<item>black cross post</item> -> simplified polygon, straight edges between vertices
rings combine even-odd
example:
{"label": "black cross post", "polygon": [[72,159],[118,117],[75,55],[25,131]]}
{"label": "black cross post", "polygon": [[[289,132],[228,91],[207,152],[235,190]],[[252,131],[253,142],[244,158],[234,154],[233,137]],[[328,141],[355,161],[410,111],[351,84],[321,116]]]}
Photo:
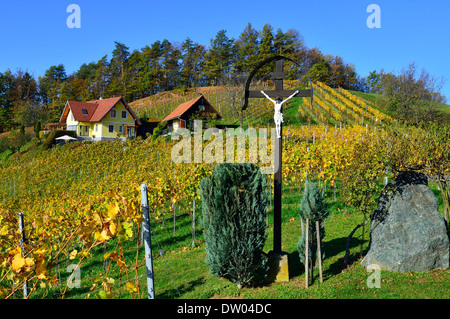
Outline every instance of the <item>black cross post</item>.
{"label": "black cross post", "polygon": [[[242,110],[245,110],[248,105],[248,98],[266,98],[260,91],[249,91],[250,81],[256,73],[262,66],[275,60],[276,62],[276,68],[275,72],[270,73],[270,79],[275,80],[275,90],[264,91],[268,96],[274,98],[277,102],[281,102],[284,97],[289,97],[297,91],[299,92],[293,97],[313,97],[313,90],[311,84],[311,89],[301,90],[283,90],[283,81],[285,78],[283,70],[284,64],[284,60],[286,59],[297,64],[296,62],[288,58],[281,56],[274,56],[264,61],[258,65],[248,78],[245,89],[245,98]],[[281,233],[281,219],[282,205],[281,201],[282,197],[282,138],[275,138],[275,152],[275,166],[277,169],[274,174],[274,222],[273,245],[273,254],[282,254]],[[282,137],[282,125],[280,125],[280,134]]]}

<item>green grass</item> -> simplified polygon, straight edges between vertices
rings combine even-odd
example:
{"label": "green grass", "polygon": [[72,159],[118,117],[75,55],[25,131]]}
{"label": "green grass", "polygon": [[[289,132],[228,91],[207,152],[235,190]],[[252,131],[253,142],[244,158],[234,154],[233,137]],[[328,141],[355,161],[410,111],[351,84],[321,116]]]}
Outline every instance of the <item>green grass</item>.
{"label": "green grass", "polygon": [[[360,263],[360,243],[366,251],[368,243],[367,232],[364,241],[361,240],[361,230],[356,232],[351,243],[350,267],[346,269],[343,264],[347,236],[356,225],[362,221],[362,216],[350,208],[347,215],[343,214],[344,206],[337,200],[333,200],[333,189],[327,189],[327,196],[331,210],[330,218],[325,225],[326,233],[323,245],[325,256],[323,263],[323,283],[319,282],[317,268],[314,273],[314,282],[308,289],[304,289],[304,267],[299,260],[296,245],[301,232],[298,211],[301,197],[298,193],[298,185],[285,185],[283,199],[282,234],[282,248],[289,256],[290,281],[282,283],[269,283],[256,287],[245,287],[239,291],[236,285],[225,279],[212,276],[205,261],[206,254],[202,231],[197,216],[196,229],[196,244],[194,248],[190,247],[192,236],[192,222],[190,216],[186,214],[176,217],[175,235],[173,225],[173,216],[167,215],[165,221],[151,222],[154,235],[152,239],[155,286],[155,296],[159,299],[187,298],[192,299],[219,298],[269,299],[314,298],[329,299],[340,298],[344,299],[375,298],[450,298],[450,269],[421,272],[398,273],[386,271],[381,271],[381,288],[367,288],[367,280],[370,274]],[[99,292],[89,290],[93,283],[91,278],[100,276],[104,270],[103,255],[105,251],[103,246],[98,248],[92,253],[96,256],[81,264],[81,288],[75,288],[67,292],[65,298],[84,298],[89,292],[94,299]],[[124,243],[123,247],[128,265],[134,265],[137,239],[137,235],[132,241]],[[143,247],[140,247],[138,275],[145,275],[140,279],[142,299],[146,297],[146,287],[145,268],[143,262]],[[272,248],[272,232],[273,216],[269,206],[268,235],[264,251],[268,253]],[[113,261],[108,277],[114,278],[116,283],[127,279],[124,273],[120,279],[117,265]],[[430,187],[439,199],[440,208],[442,212],[442,200],[435,184],[430,183]],[[67,281],[66,264],[61,264],[63,284]],[[110,241],[107,248],[109,252],[113,251],[116,241]],[[129,298],[129,293],[122,289],[120,298]],[[136,275],[131,266],[129,274],[130,279]],[[49,297],[58,298],[57,289]],[[164,252],[165,261],[160,254],[159,245]],[[196,214],[200,215],[201,207],[197,207]]]}

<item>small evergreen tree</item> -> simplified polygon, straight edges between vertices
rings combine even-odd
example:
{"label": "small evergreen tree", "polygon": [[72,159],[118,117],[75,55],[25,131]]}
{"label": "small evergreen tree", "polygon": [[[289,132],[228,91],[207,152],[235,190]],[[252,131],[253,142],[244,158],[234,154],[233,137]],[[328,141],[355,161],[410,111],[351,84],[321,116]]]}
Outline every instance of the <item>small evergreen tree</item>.
{"label": "small evergreen tree", "polygon": [[[313,266],[315,264],[317,257],[317,242],[316,221],[319,221],[319,229],[320,241],[324,238],[325,234],[324,223],[329,215],[328,205],[325,198],[325,190],[321,188],[314,182],[308,182],[302,199],[299,214],[303,225],[306,225],[306,219],[309,218],[309,227],[308,261],[309,265]],[[297,246],[300,262],[305,263],[306,259],[305,242],[305,232],[302,231],[302,235],[299,239]],[[322,248],[322,258],[324,256]]]}
{"label": "small evergreen tree", "polygon": [[268,267],[267,258],[263,252],[263,248],[267,237],[266,229],[267,205],[267,181],[266,176],[262,174],[259,167],[250,163],[224,163],[216,165],[211,176],[202,179],[199,186],[202,199],[202,224],[204,228],[207,254],[205,261],[209,266],[210,272],[215,275],[226,278],[237,284],[239,288],[245,285],[257,282],[265,278]]}
{"label": "small evergreen tree", "polygon": [[41,121],[38,121],[35,128],[35,132],[36,138],[40,138],[39,135],[40,130],[41,132]]}

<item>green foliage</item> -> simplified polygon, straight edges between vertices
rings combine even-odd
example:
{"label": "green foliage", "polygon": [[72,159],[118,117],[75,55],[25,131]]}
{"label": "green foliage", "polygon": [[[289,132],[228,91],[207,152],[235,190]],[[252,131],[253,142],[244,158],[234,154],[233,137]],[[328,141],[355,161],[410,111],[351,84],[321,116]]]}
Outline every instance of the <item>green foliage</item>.
{"label": "green foliage", "polygon": [[216,166],[211,177],[203,178],[199,186],[203,204],[202,224],[205,229],[204,235],[206,243],[206,261],[212,274],[229,279],[240,287],[260,281],[264,278],[268,268],[266,256],[262,253],[267,235],[266,231],[267,205],[268,194],[266,176],[262,174],[258,166],[248,163],[223,163]]}
{"label": "green foliage", "polygon": [[[310,69],[309,68],[308,74],[311,80],[311,81],[315,82],[319,81],[326,84],[329,84],[329,77],[330,67],[329,63],[323,60],[319,63],[314,64]],[[309,84],[308,82],[307,80],[306,82],[304,78],[304,82]]]}
{"label": "green foliage", "polygon": [[11,131],[6,141],[6,147],[9,149],[13,152],[19,152],[22,146],[23,146],[31,140],[32,136],[28,134],[25,134],[24,127],[22,130],[22,128],[17,131]]}
{"label": "green foliage", "polygon": [[35,132],[36,138],[38,138],[39,140],[40,136],[40,132],[42,128],[41,127],[41,121],[38,121],[35,128]]}
{"label": "green foliage", "polygon": [[2,136],[1,138],[0,136],[0,153],[1,153],[9,149],[9,147],[8,138],[6,136]]}
{"label": "green foliage", "polygon": [[384,94],[387,98],[385,107],[398,118],[407,122],[416,124],[429,121],[442,120],[441,115],[439,111],[441,104],[446,102],[446,97],[440,92],[444,83],[444,79],[437,79],[430,74],[424,69],[418,74],[415,63],[411,63],[398,74],[380,72],[379,74],[371,72],[368,79],[370,85],[373,85],[372,92]]}
{"label": "green foliage", "polygon": [[[308,253],[309,265],[314,265],[317,255],[317,243],[316,239],[317,235],[316,226],[316,221],[319,221],[319,233],[321,241],[324,238],[325,232],[324,224],[329,215],[329,211],[328,204],[325,198],[325,190],[317,185],[317,183],[309,181],[306,186],[304,194],[302,198],[299,215],[302,221],[302,225],[306,226],[306,219],[309,219],[309,246]],[[301,237],[300,236],[297,246],[300,260],[303,264],[306,260],[305,255],[305,248],[306,236],[304,231]],[[322,248],[322,259],[324,250]]]}
{"label": "green foliage", "polygon": [[157,139],[158,137],[162,135],[162,127],[163,125],[161,121],[160,124],[159,122],[156,128],[154,128],[152,136],[152,141]]}

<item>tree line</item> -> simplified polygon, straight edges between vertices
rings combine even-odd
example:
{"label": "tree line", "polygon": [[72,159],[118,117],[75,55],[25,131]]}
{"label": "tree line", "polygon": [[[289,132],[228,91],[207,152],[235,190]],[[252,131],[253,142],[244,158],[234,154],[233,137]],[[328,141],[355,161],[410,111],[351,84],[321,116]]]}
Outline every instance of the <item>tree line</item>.
{"label": "tree line", "polygon": [[[341,57],[323,54],[318,48],[306,48],[302,35],[296,30],[290,29],[284,32],[280,29],[275,30],[267,23],[259,32],[249,23],[237,39],[229,37],[226,30],[220,30],[210,41],[209,46],[197,43],[188,37],[182,43],[159,40],[140,49],[132,50],[123,43],[117,41],[109,59],[107,54],[96,61],[82,64],[78,70],[69,75],[63,64],[53,65],[46,70],[44,75],[35,78],[29,72],[21,70],[13,72],[9,69],[0,74],[0,132],[10,130],[22,124],[26,126],[35,125],[38,121],[47,122],[57,122],[67,100],[87,101],[116,96],[123,96],[128,103],[159,92],[177,89],[184,89],[199,86],[210,86],[219,85],[224,79],[242,78],[253,70],[257,64],[273,54],[281,54],[300,62],[301,68],[290,68],[287,77],[291,79],[297,79],[306,72],[310,71],[313,78],[323,77],[323,70],[316,64],[325,65],[329,79],[325,82],[335,87],[339,86],[360,90],[360,80],[353,65],[345,63]],[[268,70],[261,70],[259,80],[267,80]]]}
{"label": "tree line", "polygon": [[[249,22],[237,39],[228,37],[226,30],[220,30],[210,41],[209,46],[197,43],[188,37],[182,43],[159,40],[140,49],[132,50],[123,43],[117,41],[109,59],[107,53],[97,61],[82,64],[78,70],[69,75],[63,64],[51,65],[42,76],[35,78],[29,72],[18,69],[15,73],[8,69],[0,75],[0,133],[16,128],[21,125],[32,126],[38,123],[57,122],[67,100],[86,101],[122,95],[128,103],[160,92],[176,89],[184,90],[191,87],[220,85],[224,83],[240,83],[235,79],[243,79],[262,61],[274,54],[284,55],[296,61],[301,67],[294,67],[286,61],[287,78],[306,80],[304,76],[307,72],[312,81],[318,80],[330,86],[367,92],[383,86],[384,73],[373,72],[365,79],[358,75],[353,64],[345,62],[341,56],[322,53],[317,47],[309,48],[305,45],[303,37],[297,30],[291,29],[284,32],[280,29],[276,30],[268,23],[259,32]],[[268,80],[270,70],[268,65],[259,71],[254,79],[261,80]]]}

